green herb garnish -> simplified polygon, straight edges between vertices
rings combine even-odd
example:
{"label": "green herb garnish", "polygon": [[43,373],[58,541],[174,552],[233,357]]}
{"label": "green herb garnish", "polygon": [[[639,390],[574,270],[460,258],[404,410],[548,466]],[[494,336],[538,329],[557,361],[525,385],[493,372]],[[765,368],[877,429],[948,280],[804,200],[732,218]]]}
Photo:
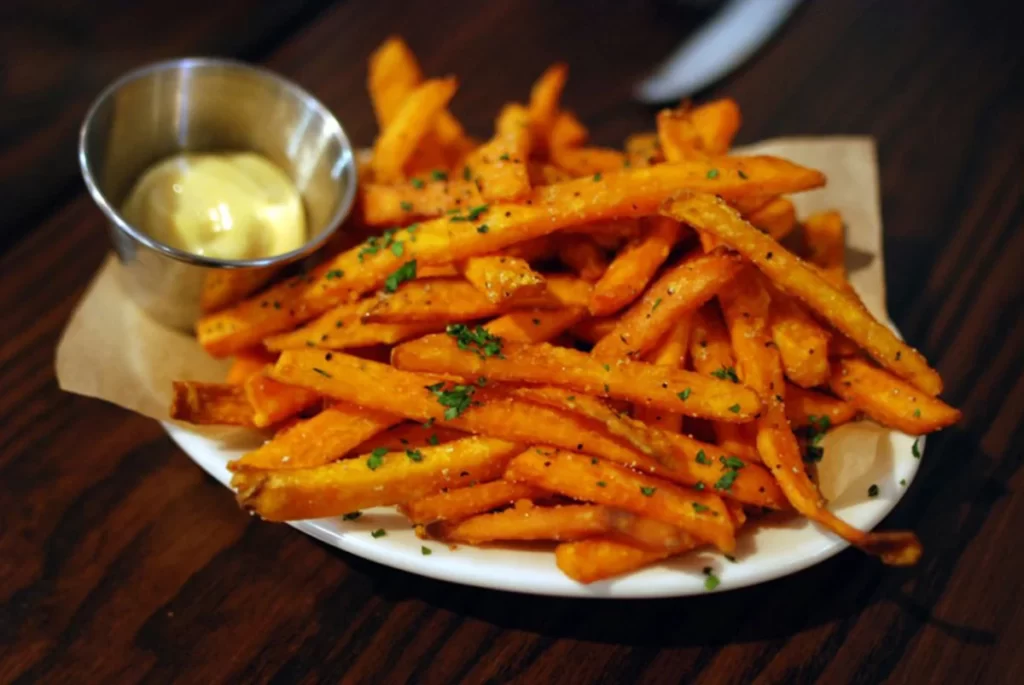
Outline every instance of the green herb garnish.
{"label": "green herb garnish", "polygon": [[446,327],[446,333],[455,339],[459,350],[472,350],[481,358],[493,357],[504,358],[502,355],[503,339],[490,333],[481,325],[471,327],[464,324],[451,324]]}
{"label": "green herb garnish", "polygon": [[386,278],[384,285],[384,290],[389,293],[393,293],[397,290],[399,285],[404,282],[415,279],[417,264],[416,260],[410,260],[401,266]]}

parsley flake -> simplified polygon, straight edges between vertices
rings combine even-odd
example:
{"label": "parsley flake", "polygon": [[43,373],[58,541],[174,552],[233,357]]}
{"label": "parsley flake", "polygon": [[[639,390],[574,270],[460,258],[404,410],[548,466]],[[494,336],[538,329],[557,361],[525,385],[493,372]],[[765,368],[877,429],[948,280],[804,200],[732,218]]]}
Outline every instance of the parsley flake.
{"label": "parsley flake", "polygon": [[421,553],[423,556],[427,556],[431,555],[433,551],[432,549],[425,546],[421,546]]}
{"label": "parsley flake", "polygon": [[919,459],[921,458],[921,454],[918,443],[916,438],[912,446],[912,453],[913,457]]}
{"label": "parsley flake", "polygon": [[387,535],[387,532],[383,529],[378,529],[371,532],[371,536],[376,539],[377,538],[383,537]]}
{"label": "parsley flake", "polygon": [[598,487],[602,487],[603,488],[607,486],[606,482],[602,481],[597,481],[596,484]]}
{"label": "parsley flake", "polygon": [[703,449],[702,449],[697,452],[695,459],[697,463],[704,465],[709,465],[713,462],[706,456],[706,454]]}
{"label": "parsley flake", "polygon": [[425,186],[424,181],[418,178],[411,178],[411,185],[417,189],[421,189]]}
{"label": "parsley flake", "polygon": [[411,212],[413,209],[413,204],[407,201],[401,201],[400,206],[401,210],[405,212]]}
{"label": "parsley flake", "polygon": [[385,292],[393,293],[397,290],[399,285],[404,282],[415,279],[417,264],[416,260],[410,260],[401,266],[389,275],[385,281],[384,288]]}
{"label": "parsley flake", "polygon": [[739,413],[739,412],[741,408],[739,404],[734,404],[728,408],[729,411],[733,413]]}
{"label": "parsley flake", "polygon": [[734,367],[730,366],[728,367],[723,367],[712,372],[712,375],[720,379],[724,380],[728,379],[735,383],[739,383],[740,381]]}
{"label": "parsley flake", "polygon": [[333,378],[333,376],[328,372],[322,369],[315,367],[313,367],[313,371],[327,378]]}
{"label": "parsley flake", "polygon": [[714,591],[720,584],[720,579],[715,575],[710,567],[705,567],[703,570],[705,577],[704,587],[706,591]]}
{"label": "parsley flake", "polygon": [[353,511],[355,512],[350,512],[343,515],[343,520],[349,521],[353,521],[359,519],[362,515],[362,511]]}
{"label": "parsley flake", "polygon": [[388,450],[386,447],[378,447],[372,451],[366,462],[367,467],[371,470],[375,470],[381,466],[383,461],[383,456],[387,454]]}
{"label": "parsley flake", "polygon": [[489,231],[489,226],[486,224],[482,224],[476,228],[476,231],[481,234],[485,234]]}
{"label": "parsley flake", "polygon": [[448,390],[444,389],[444,381],[426,388],[434,394],[440,405],[445,406],[444,419],[449,421],[455,419],[467,410],[472,404],[472,397],[477,389],[471,385],[456,385]]}
{"label": "parsley flake", "polygon": [[339,269],[332,269],[325,274],[325,280],[330,280],[339,279],[344,276],[344,271]]}
{"label": "parsley flake", "polygon": [[421,462],[423,459],[423,454],[419,450],[411,449],[406,449],[405,452],[406,456],[412,461],[417,462]]}
{"label": "parsley flake", "polygon": [[651,497],[656,492],[657,488],[655,487],[644,486],[640,486],[640,490],[643,496],[647,497]]}
{"label": "parsley flake", "polygon": [[712,180],[718,178],[719,174],[718,169],[713,168],[708,171],[706,175],[707,178]]}
{"label": "parsley flake", "polygon": [[685,401],[688,399],[691,393],[691,388],[688,387],[682,391],[677,394],[680,400]]}
{"label": "parsley flake", "polygon": [[436,170],[431,171],[431,179],[435,181],[444,181],[448,179],[447,173],[442,170]]}
{"label": "parsley flake", "polygon": [[598,182],[602,179],[602,174],[599,172],[594,174],[593,179],[594,182]]}
{"label": "parsley flake", "polygon": [[427,439],[428,444],[435,446],[439,444],[439,437],[435,434],[431,434]]}
{"label": "parsley flake", "polygon": [[879,486],[876,484],[872,484],[868,489],[868,497],[877,497],[879,493]]}
{"label": "parsley flake", "polygon": [[472,350],[481,358],[493,357],[504,358],[502,354],[503,339],[490,333],[481,325],[471,327],[464,324],[451,324],[446,327],[446,333],[455,339],[459,350]]}
{"label": "parsley flake", "polygon": [[702,513],[710,510],[710,507],[701,503],[693,502],[692,505],[693,508],[696,513]]}

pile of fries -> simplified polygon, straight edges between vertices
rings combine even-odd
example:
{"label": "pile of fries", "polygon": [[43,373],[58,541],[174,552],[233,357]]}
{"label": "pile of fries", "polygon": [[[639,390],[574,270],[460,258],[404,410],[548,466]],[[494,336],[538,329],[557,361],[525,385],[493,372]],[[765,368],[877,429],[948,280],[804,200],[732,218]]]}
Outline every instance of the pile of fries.
{"label": "pile of fries", "polygon": [[[822,435],[831,427],[863,417],[917,436],[955,423],[960,414],[938,398],[943,382],[923,357],[871,316],[845,278],[843,219],[832,211],[798,221],[788,195],[824,185],[824,174],[780,158],[727,155],[740,123],[739,107],[729,99],[659,113],[655,132],[632,135],[621,150],[587,146],[587,130],[559,101],[568,70],[556,64],[540,77],[525,103],[504,106],[490,141],[474,142],[446,108],[456,89],[455,78],[426,79],[404,42],[390,38],[371,57],[368,84],[381,131],[372,151],[360,159],[360,210],[343,232],[351,242],[326,249],[321,266],[251,294],[259,279],[221,280],[215,307],[197,325],[198,340],[211,355],[236,359],[224,384],[176,382],[172,415],[193,423],[242,425],[273,430],[268,442],[230,464],[240,506],[272,521],[349,515],[374,506],[399,506],[421,534],[453,544],[552,541],[559,568],[581,583],[617,576],[708,544],[731,554],[738,530],[770,511],[794,510],[891,565],[913,564],[922,550],[911,532],[868,533],[830,514],[813,478]],[[779,243],[802,243],[803,258]]]}

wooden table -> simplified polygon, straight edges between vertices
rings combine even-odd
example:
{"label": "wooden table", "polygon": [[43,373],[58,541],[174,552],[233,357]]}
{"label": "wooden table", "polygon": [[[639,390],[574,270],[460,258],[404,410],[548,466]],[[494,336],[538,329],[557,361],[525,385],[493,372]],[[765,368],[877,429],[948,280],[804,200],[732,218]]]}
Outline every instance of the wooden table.
{"label": "wooden table", "polygon": [[933,360],[947,380],[946,398],[965,410],[962,424],[930,439],[922,473],[886,525],[918,530],[927,552],[917,568],[894,571],[852,550],[797,575],[741,591],[680,600],[603,602],[533,598],[460,587],[402,573],[332,550],[284,526],[260,523],[237,509],[230,495],[183,455],[155,423],[102,403],[60,393],[53,377],[54,347],[66,319],[107,249],[103,221],[84,193],[74,162],[75,133],[88,103],[103,84],[138,63],[185,53],[229,54],[266,64],[307,87],[340,115],[357,143],[370,143],[375,129],[364,87],[366,55],[389,33],[405,35],[430,74],[457,73],[463,85],[453,109],[474,133],[485,135],[501,102],[524,97],[533,78],[555,58],[571,63],[567,100],[603,144],[619,144],[626,132],[650,127],[653,111],[628,101],[629,86],[692,28],[699,16],[658,3],[480,2],[450,3],[284,2],[66,3],[58,10],[19,0],[0,10],[3,106],[0,110],[0,313],[0,647],[0,682],[268,681],[451,682],[1021,682],[1024,665],[1024,551],[1017,526],[1024,522],[1024,316],[1024,64],[1018,3],[834,1],[807,3],[765,51],[705,96],[728,94],[740,101],[746,119],[740,142],[791,134],[870,133],[879,141],[891,314],[907,338]]}

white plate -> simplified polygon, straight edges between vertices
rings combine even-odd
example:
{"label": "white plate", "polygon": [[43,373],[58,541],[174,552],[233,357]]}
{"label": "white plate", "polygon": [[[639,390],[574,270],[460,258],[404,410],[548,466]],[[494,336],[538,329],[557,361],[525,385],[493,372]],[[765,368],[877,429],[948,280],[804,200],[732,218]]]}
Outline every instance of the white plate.
{"label": "white plate", "polygon": [[[722,582],[716,592],[743,587],[788,575],[834,556],[847,547],[847,543],[796,515],[782,523],[752,526],[739,535],[735,564],[710,551],[693,553],[625,577],[585,586],[568,579],[556,567],[552,551],[461,546],[453,552],[441,543],[420,541],[402,516],[391,509],[373,509],[358,520],[322,519],[292,523],[294,527],[324,542],[366,559],[429,577],[475,586],[543,595],[608,598],[684,596],[705,593],[702,569],[710,565]],[[829,187],[792,197],[801,216],[828,208],[838,208],[849,225],[847,242],[851,281],[868,308],[881,320],[886,321],[883,254],[873,145],[870,140],[853,138],[770,141],[745,150],[750,154],[777,154],[825,171],[831,181]],[[866,421],[833,429],[824,439],[825,457],[817,469],[822,491],[835,513],[860,529],[872,529],[894,508],[915,475],[920,461],[912,456],[913,438]],[[230,477],[225,464],[258,444],[259,437],[237,431],[209,433],[165,422],[167,432],[193,460],[226,486]],[[387,529],[387,536],[375,539],[369,534],[379,528]],[[873,484],[879,487],[878,497],[869,497],[868,488]],[[429,556],[422,553],[424,545],[433,551]]]}
{"label": "white plate", "polygon": [[[715,552],[696,552],[625,577],[584,586],[569,579],[557,569],[551,550],[459,547],[453,551],[439,542],[425,542],[415,536],[404,516],[389,508],[368,509],[358,521],[329,518],[290,523],[297,529],[335,547],[385,565],[434,578],[481,587],[542,595],[606,598],[630,598],[682,596],[705,593],[703,568],[710,565],[722,582],[716,592],[743,587],[788,575],[834,556],[848,546],[846,542],[804,519],[795,517],[768,525],[753,526],[739,535],[735,564]],[[872,529],[894,508],[917,471],[919,460],[912,456],[913,437],[865,421],[836,428],[824,438],[825,456],[819,466],[819,480],[834,513],[861,529]],[[231,478],[226,463],[258,445],[263,436],[228,430],[215,438],[176,424],[163,424],[170,436],[194,461],[225,486]],[[879,495],[873,498],[867,494],[872,483],[879,486]],[[374,539],[370,533],[382,527],[388,535]],[[433,551],[429,556],[422,553],[424,545]]]}

